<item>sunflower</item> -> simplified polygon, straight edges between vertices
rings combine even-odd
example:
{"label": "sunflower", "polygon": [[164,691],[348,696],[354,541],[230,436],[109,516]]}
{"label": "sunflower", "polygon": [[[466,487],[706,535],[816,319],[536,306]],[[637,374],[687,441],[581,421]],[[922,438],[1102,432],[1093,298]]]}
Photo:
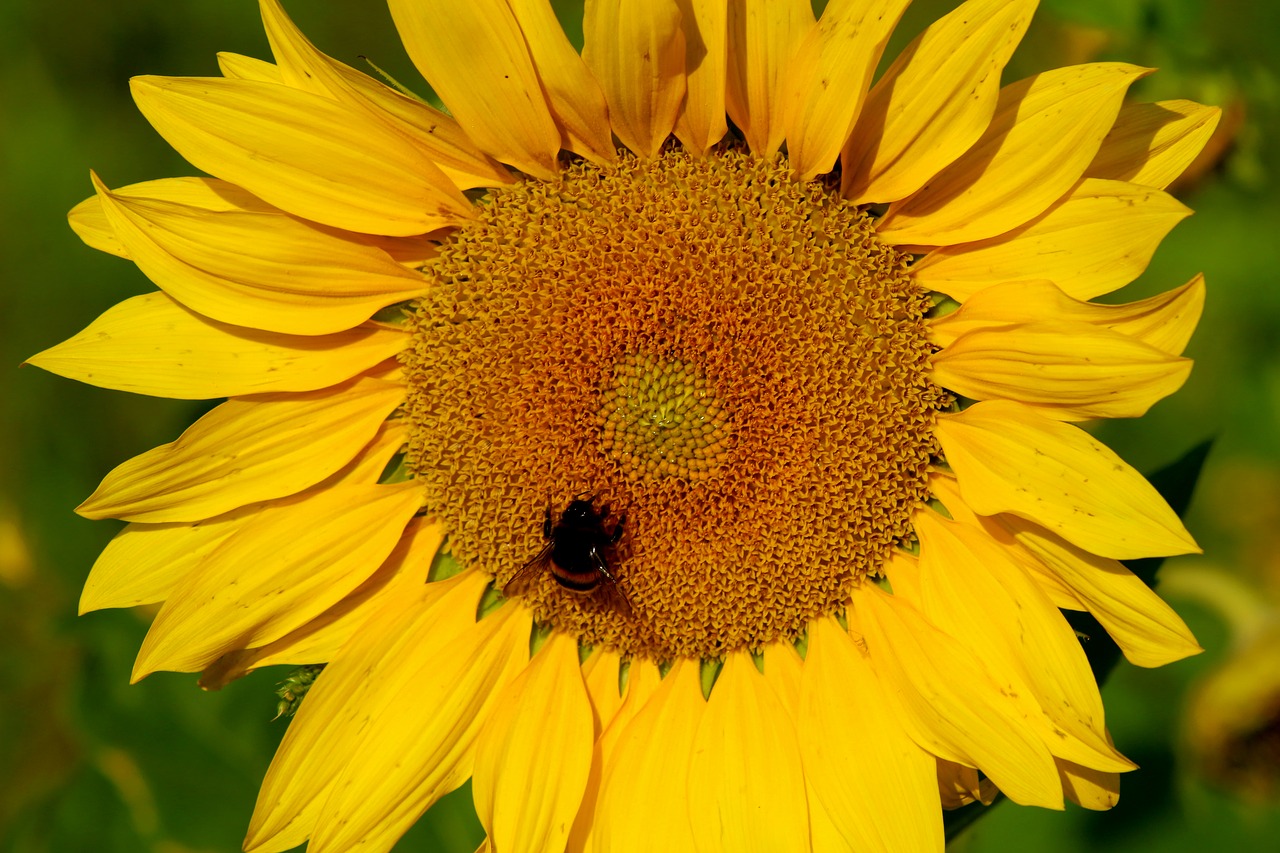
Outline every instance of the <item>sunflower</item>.
{"label": "sunflower", "polygon": [[222,54],[222,78],[135,78],[132,93],[146,118],[203,176],[109,188],[99,180],[70,222],[89,245],[132,260],[160,290],[127,300],[31,363],[100,386],[182,399],[227,398],[175,440],[116,467],[78,512],[130,522],[91,569],[81,610],[162,602],[135,664],[134,680],[158,670],[199,672],[210,688],[269,664],[325,665],[292,721],[264,782],[245,842],[247,851],[387,849],[440,797],[471,780],[477,813],[495,850],[940,850],[943,810],[1002,794],[1024,805],[1110,807],[1130,762],[1110,742],[1096,681],[1062,609],[1091,612],[1135,664],[1155,667],[1199,651],[1183,622],[1119,561],[1198,550],[1173,511],[1137,472],[1078,426],[1089,419],[1139,416],[1188,377],[1183,351],[1203,305],[1203,279],[1138,303],[1091,303],[1133,280],[1187,209],[1163,191],[1206,143],[1219,111],[1189,102],[1125,103],[1127,89],[1151,70],[1114,62],[1065,67],[1001,85],[1002,70],[1030,22],[1035,0],[970,0],[925,29],[875,81],[872,74],[908,0],[832,0],[816,21],[808,0],[587,0],[579,54],[545,0],[390,0],[407,51],[449,112],[321,54],[272,0],[261,0],[274,63]]}

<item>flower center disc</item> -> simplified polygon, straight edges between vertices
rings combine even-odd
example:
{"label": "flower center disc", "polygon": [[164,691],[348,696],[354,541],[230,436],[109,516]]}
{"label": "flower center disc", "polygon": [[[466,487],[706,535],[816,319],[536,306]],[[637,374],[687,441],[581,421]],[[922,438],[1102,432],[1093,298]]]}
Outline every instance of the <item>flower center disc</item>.
{"label": "flower center disc", "polygon": [[552,182],[527,181],[489,193],[473,221],[452,234],[426,269],[432,290],[418,301],[405,356],[411,470],[427,489],[427,510],[446,524],[454,558],[493,574],[500,588],[542,551],[546,508],[555,520],[575,497],[610,506],[604,535],[626,514],[620,540],[600,550],[634,612],[627,616],[602,589],[577,595],[558,585],[547,568],[523,596],[538,618],[588,641],[654,659],[709,657],[798,635],[811,618],[840,609],[853,583],[878,570],[893,546],[910,536],[910,511],[927,497],[926,470],[937,449],[931,431],[935,414],[950,398],[928,379],[927,294],[908,274],[906,257],[877,241],[871,219],[818,182],[796,183],[782,158],[767,160],[733,148],[696,158],[675,147],[650,161],[623,154],[614,165],[571,164]]}

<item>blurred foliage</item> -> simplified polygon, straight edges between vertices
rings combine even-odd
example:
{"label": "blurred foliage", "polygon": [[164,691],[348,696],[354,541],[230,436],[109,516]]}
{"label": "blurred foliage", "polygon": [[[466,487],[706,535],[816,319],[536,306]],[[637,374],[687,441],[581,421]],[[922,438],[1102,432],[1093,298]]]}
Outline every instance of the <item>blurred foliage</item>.
{"label": "blurred foliage", "polygon": [[[288,669],[263,671],[218,693],[201,693],[192,675],[160,674],[127,686],[131,662],[153,613],[118,611],[76,617],[78,589],[94,557],[119,526],[84,521],[70,511],[115,464],[172,438],[203,410],[200,405],[115,394],[16,366],[23,358],[71,335],[112,304],[151,287],[132,265],[81,246],[65,225],[65,212],[90,193],[88,169],[96,169],[111,186],[193,172],[148,127],[129,100],[128,79],[138,74],[215,75],[217,50],[270,56],[251,0],[127,0],[120,2],[0,0],[0,254],[8,270],[0,300],[0,495],[0,770],[0,851],[237,851],[263,773],[288,721],[275,720],[276,688]],[[1142,279],[1118,298],[1137,299],[1182,283],[1203,269],[1211,289],[1204,321],[1188,352],[1198,363],[1187,386],[1141,421],[1104,424],[1098,434],[1142,470],[1154,470],[1208,437],[1218,438],[1188,522],[1214,563],[1260,588],[1280,589],[1280,347],[1278,151],[1280,94],[1273,46],[1280,33],[1280,4],[1253,0],[1042,0],[1042,10],[1006,78],[1091,59],[1119,59],[1162,68],[1134,90],[1143,101],[1184,96],[1226,106],[1225,159],[1179,192],[1198,214],[1175,229]],[[1280,813],[1273,805],[1243,804],[1190,775],[1178,747],[1181,706],[1190,686],[1232,652],[1229,628],[1214,612],[1190,600],[1173,599],[1207,650],[1199,658],[1151,671],[1121,665],[1104,692],[1116,744],[1143,768],[1124,777],[1121,806],[1106,813],[1001,807],[956,843],[968,853],[1032,849],[1040,851],[1269,850],[1280,833]],[[366,54],[401,82],[418,80],[395,37],[386,7],[376,0],[322,3],[291,0],[289,11],[320,48],[355,65]],[[400,844],[406,850],[472,850],[480,835],[465,788],[440,805]],[[919,0],[909,11],[887,55],[954,3]]]}

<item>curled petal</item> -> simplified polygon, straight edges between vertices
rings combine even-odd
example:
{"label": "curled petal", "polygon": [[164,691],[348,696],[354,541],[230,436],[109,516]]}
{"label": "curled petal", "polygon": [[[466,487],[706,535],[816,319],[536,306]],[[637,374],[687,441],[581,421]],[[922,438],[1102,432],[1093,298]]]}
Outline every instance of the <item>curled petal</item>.
{"label": "curled petal", "polygon": [[937,776],[943,809],[950,810],[976,802],[989,806],[998,792],[989,779],[980,778],[976,769],[942,759],[937,759]]}
{"label": "curled petal", "polygon": [[326,55],[317,49],[290,20],[277,0],[260,0],[264,25],[274,55],[278,63],[277,82],[334,100],[363,113],[372,121],[396,131],[425,155],[460,189],[508,184],[514,180],[509,172],[476,147],[455,119],[419,100],[410,97]]}
{"label": "curled petal", "polygon": [[1119,800],[1120,779],[1118,773],[1096,770],[1059,759],[1058,766],[1064,792],[1071,801],[1084,808],[1096,811],[1105,811],[1115,806]]}
{"label": "curled petal", "polygon": [[[112,192],[118,198],[167,202],[209,213],[231,211],[282,212],[235,185],[212,178],[185,177],[153,180],[118,188]],[[68,216],[69,225],[86,244],[96,249],[124,258],[130,258],[128,251],[117,237],[104,209],[101,197],[96,194],[72,208]]]}
{"label": "curled petal", "polygon": [[1061,321],[1084,323],[1123,334],[1171,355],[1179,355],[1185,347],[1200,318],[1204,303],[1205,289],[1203,275],[1197,275],[1186,285],[1141,301],[1124,304],[1097,304],[1074,299],[1049,281],[1010,282],[992,285],[979,290],[954,312],[931,322],[930,334],[935,342],[944,348],[969,331],[998,328],[1010,325]]}
{"label": "curled petal", "polygon": [[973,400],[1015,400],[1051,418],[1072,421],[1100,418],[1140,417],[1155,403],[1179,389],[1190,373],[1191,361],[1169,354],[1115,331],[1086,324],[1059,321],[974,329],[962,335],[934,357],[934,381]]}
{"label": "curled petal", "polygon": [[279,67],[270,62],[255,58],[227,52],[218,52],[217,57],[219,68],[225,78],[232,79],[272,83],[279,83],[283,82]]}

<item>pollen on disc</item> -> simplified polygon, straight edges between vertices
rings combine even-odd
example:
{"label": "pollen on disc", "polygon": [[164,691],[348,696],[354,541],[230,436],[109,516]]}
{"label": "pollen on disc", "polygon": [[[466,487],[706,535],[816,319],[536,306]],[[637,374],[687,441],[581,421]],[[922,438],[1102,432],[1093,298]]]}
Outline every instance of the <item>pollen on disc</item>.
{"label": "pollen on disc", "polygon": [[679,477],[691,482],[709,478],[728,458],[731,440],[730,416],[714,393],[703,372],[694,365],[650,355],[628,354],[614,365],[612,378],[601,391],[598,415],[603,453],[633,478]]}
{"label": "pollen on disc", "polygon": [[520,599],[538,618],[587,641],[656,660],[717,655],[798,635],[812,617],[840,610],[853,583],[880,570],[890,550],[911,536],[910,513],[926,499],[935,414],[950,398],[929,377],[928,294],[910,275],[908,257],[877,241],[873,220],[822,182],[795,182],[784,157],[762,158],[732,147],[696,157],[674,145],[650,160],[621,153],[613,164],[571,163],[553,181],[528,180],[490,191],[476,206],[476,217],[446,239],[424,270],[432,285],[414,306],[404,363],[410,440],[407,464],[426,492],[426,512],[444,523],[455,560],[492,575],[500,588],[542,551],[545,513],[557,516],[577,497],[610,507],[609,529],[625,514],[622,539],[602,554],[635,613],[627,619],[601,594],[573,595],[544,573]]}

